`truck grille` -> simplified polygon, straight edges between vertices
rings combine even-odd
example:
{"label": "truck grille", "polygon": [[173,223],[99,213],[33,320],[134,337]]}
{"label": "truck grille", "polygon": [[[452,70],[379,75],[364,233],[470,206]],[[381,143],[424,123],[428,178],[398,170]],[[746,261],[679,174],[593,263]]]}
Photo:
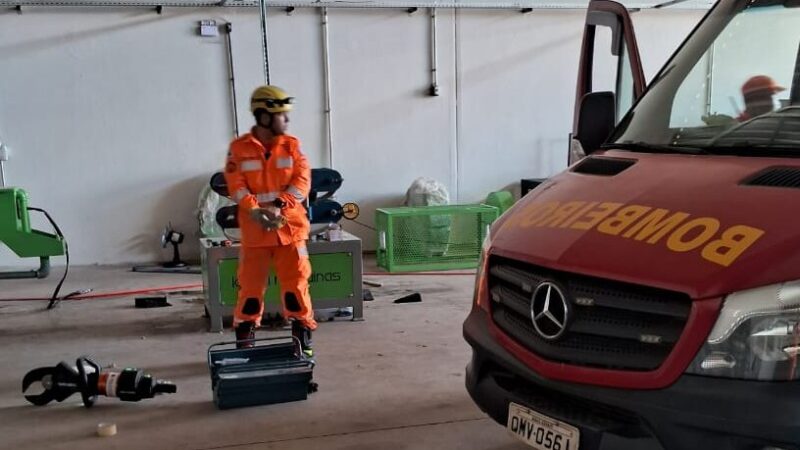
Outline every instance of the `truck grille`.
{"label": "truck grille", "polygon": [[[669,354],[680,336],[691,310],[691,300],[686,294],[552,270],[493,255],[489,262],[489,294],[492,301],[492,317],[498,327],[529,350],[545,359],[576,365],[621,370],[649,371],[657,369]],[[535,328],[531,318],[531,302],[537,286],[544,281],[551,281],[561,286],[571,309],[565,332],[554,340],[545,339]]]}

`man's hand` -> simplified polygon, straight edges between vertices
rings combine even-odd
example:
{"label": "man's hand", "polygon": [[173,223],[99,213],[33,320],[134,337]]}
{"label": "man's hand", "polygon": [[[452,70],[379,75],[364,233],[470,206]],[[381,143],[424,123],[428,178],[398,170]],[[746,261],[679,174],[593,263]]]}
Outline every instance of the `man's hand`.
{"label": "man's hand", "polygon": [[283,226],[287,223],[286,218],[281,213],[280,209],[271,205],[270,207],[258,208],[254,208],[250,210],[250,218],[260,224],[261,226],[270,231],[275,230]]}
{"label": "man's hand", "polygon": [[280,217],[282,216],[280,208],[279,208],[275,206],[269,206],[261,208],[262,211],[267,217],[270,221],[275,221]]}
{"label": "man's hand", "polygon": [[270,225],[270,220],[267,216],[262,208],[257,207],[250,209],[249,214],[250,218],[257,223],[259,223],[262,227],[266,228]]}

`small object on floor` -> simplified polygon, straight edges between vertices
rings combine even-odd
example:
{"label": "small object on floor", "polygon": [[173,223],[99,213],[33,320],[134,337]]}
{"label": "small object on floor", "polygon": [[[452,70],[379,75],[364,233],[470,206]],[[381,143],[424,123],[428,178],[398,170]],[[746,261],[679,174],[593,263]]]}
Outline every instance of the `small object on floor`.
{"label": "small object on floor", "polygon": [[112,423],[99,423],[96,430],[97,436],[102,437],[109,437],[113,436],[117,434],[117,429],[116,424]]}
{"label": "small object on floor", "polygon": [[144,265],[142,266],[134,266],[132,269],[133,272],[148,273],[169,273],[192,274],[201,274],[203,270],[198,266],[191,266],[189,265],[173,267],[165,267],[161,265]]}
{"label": "small object on floor", "polygon": [[394,303],[398,304],[405,303],[411,303],[422,302],[422,299],[420,294],[418,293],[414,293],[407,296],[405,296],[395,300]]}
{"label": "small object on floor", "polygon": [[372,301],[374,300],[374,296],[373,295],[369,289],[364,289],[362,293],[362,297],[363,301]]}
{"label": "small object on floor", "polygon": [[37,382],[44,388],[44,393],[24,396],[33,405],[42,406],[54,401],[61,402],[75,393],[80,392],[85,407],[92,407],[99,395],[118,398],[123,401],[137,401],[166,393],[174,393],[178,390],[173,383],[156,379],[139,369],[127,367],[121,370],[113,368],[102,368],[88,357],[79,357],[74,367],[63,362],[53,367],[43,367],[32,370],[25,375],[22,385],[22,392],[25,393],[31,385]]}
{"label": "small object on floor", "polygon": [[167,297],[164,295],[157,296],[137,297],[135,299],[135,308],[153,308],[173,306],[167,302]]}
{"label": "small object on floor", "polygon": [[340,308],[328,308],[318,309],[314,310],[314,314],[316,322],[328,322],[333,321],[339,319],[343,319],[352,318],[353,314],[353,307],[342,307]]}
{"label": "small object on floor", "polygon": [[64,300],[73,298],[78,296],[87,294],[93,291],[94,290],[90,288],[86,288],[84,289],[76,290],[69,293],[60,298],[62,299],[60,300]]}
{"label": "small object on floor", "polygon": [[362,283],[369,286],[376,287],[382,287],[383,285],[382,283],[378,282],[371,281],[367,280],[362,280]]}
{"label": "small object on floor", "polygon": [[[183,296],[202,295],[204,294],[204,290],[200,289],[201,290],[180,290],[170,291],[166,292],[167,295],[172,296]],[[201,301],[205,299],[203,298],[199,298]]]}
{"label": "small object on floor", "polygon": [[336,309],[335,315],[334,313],[335,318],[345,318],[352,317],[353,315],[353,308],[351,307],[344,307]]}

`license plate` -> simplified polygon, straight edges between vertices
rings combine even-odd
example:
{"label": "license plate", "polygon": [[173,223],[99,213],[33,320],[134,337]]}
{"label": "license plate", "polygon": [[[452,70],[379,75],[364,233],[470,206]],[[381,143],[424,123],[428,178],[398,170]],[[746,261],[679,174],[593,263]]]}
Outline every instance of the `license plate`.
{"label": "license plate", "polygon": [[508,431],[519,439],[537,450],[578,450],[580,433],[577,428],[546,416],[514,403],[510,403],[509,407],[507,427]]}

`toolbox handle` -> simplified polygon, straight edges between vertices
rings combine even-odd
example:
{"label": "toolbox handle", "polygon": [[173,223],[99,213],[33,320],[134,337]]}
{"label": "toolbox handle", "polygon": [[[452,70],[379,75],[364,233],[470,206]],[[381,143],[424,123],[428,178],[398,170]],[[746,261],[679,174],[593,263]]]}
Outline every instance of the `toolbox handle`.
{"label": "toolbox handle", "polygon": [[310,359],[302,352],[301,342],[297,337],[289,335],[290,336],[284,336],[264,338],[248,339],[233,341],[220,342],[210,345],[207,351],[207,361],[210,368],[212,365],[211,354],[212,349],[227,345],[233,345],[242,342],[253,342],[251,343],[266,341],[273,341],[290,339],[294,341],[296,349],[296,353],[303,359],[306,360]]}

